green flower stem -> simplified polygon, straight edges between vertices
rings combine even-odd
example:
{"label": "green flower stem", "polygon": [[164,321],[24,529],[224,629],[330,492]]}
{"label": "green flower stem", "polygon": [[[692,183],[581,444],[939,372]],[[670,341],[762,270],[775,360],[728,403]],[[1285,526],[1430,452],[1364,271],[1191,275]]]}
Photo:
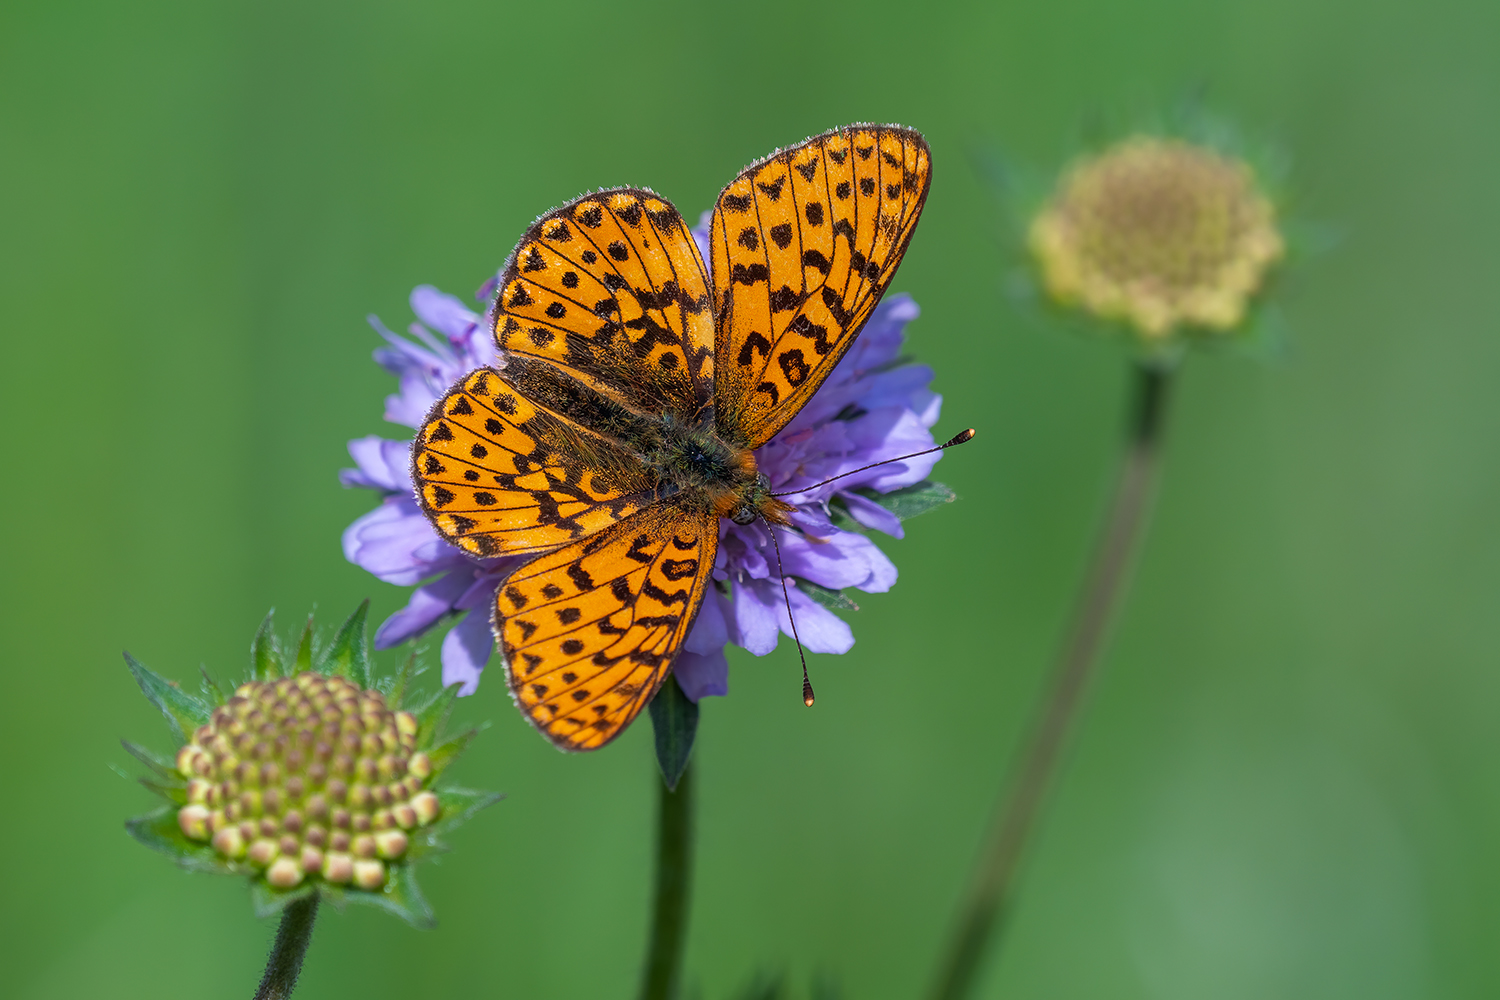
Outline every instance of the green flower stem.
{"label": "green flower stem", "polygon": [[679,778],[675,791],[667,788],[665,782],[660,783],[654,909],[641,993],[642,1000],[672,1000],[676,996],[686,933],[692,860],[693,767],[690,763]]}
{"label": "green flower stem", "polygon": [[284,911],[280,926],[268,960],[264,976],[253,1000],[281,1000],[291,996],[296,984],[307,948],[310,942],[318,910],[319,893],[314,892],[289,904]]}
{"label": "green flower stem", "polygon": [[1113,613],[1123,596],[1133,556],[1154,492],[1171,369],[1167,364],[1141,362],[1135,368],[1135,398],[1123,464],[1100,541],[1082,586],[1078,604],[1052,673],[1047,695],[1007,784],[998,817],[987,838],[957,930],[931,996],[937,1000],[960,1000],[971,995],[987,949],[993,944],[998,919],[1011,907],[1017,869],[1050,787],[1102,649]]}

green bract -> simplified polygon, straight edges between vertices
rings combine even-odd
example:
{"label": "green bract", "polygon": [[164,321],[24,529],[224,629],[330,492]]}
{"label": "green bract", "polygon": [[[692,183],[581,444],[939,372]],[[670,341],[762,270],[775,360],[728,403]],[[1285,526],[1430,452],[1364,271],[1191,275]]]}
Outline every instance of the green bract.
{"label": "green bract", "polygon": [[249,876],[257,915],[270,915],[314,892],[334,903],[363,902],[381,907],[423,928],[435,922],[411,872],[415,862],[445,849],[438,838],[502,796],[438,784],[443,772],[476,735],[473,729],[445,739],[442,732],[458,686],[405,706],[410,661],[397,678],[372,682],[366,634],[367,601],[347,620],[327,647],[315,648],[310,617],[294,654],[288,657],[276,643],[269,614],[252,644],[250,676],[227,697],[204,674],[203,697],[193,696],[125,654],[126,661],[147,697],[163,712],[181,746],[167,759],[128,742],[124,746],[155,773],[141,782],[169,801],[167,805],[125,823],[130,835],[189,869]]}

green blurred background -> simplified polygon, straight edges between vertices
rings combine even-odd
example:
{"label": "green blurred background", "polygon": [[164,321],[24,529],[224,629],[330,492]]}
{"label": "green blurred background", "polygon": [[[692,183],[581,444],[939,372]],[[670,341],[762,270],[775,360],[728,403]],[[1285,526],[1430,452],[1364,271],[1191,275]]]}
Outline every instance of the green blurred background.
{"label": "green blurred background", "polygon": [[[532,217],[592,186],[647,183],[694,216],[743,164],[777,146],[852,120],[899,121],[923,129],[935,150],[935,186],[897,283],[924,307],[910,340],[946,398],[943,433],[974,424],[984,435],[937,470],[963,497],[887,545],[903,574],[893,593],[862,598],[852,654],[811,658],[819,706],[802,708],[794,652],[733,659],[731,697],[706,703],[699,745],[700,852],[685,981],[709,1000],[732,996],[759,971],[838,980],[854,1000],[917,997],[930,976],[997,787],[1061,626],[1111,478],[1126,383],[1119,353],[1049,328],[1008,303],[1000,200],[972,164],[984,149],[1048,170],[1066,160],[1091,121],[1159,108],[1201,85],[1214,109],[1292,152],[1298,213],[1343,229],[1341,246],[1303,269],[1283,300],[1296,340],[1280,364],[1201,357],[1182,379],[1157,518],[1112,650],[1030,865],[1006,950],[982,984],[986,997],[1333,998],[1491,997],[1500,992],[1500,737],[1500,509],[1499,9],[1492,2],[1305,0],[816,5],[76,2],[11,0],[0,9],[0,404],[5,432],[0,632],[6,785],[0,947],[7,997],[217,997],[249,994],[274,926],[254,920],[241,884],[185,874],[126,839],[120,820],[151,805],[148,793],[111,773],[121,735],[167,745],[166,733],[122,666],[122,646],[168,676],[241,671],[253,629],[273,604],[288,628],[315,603],[329,625],[368,594],[380,619],[406,596],[343,561],[337,536],[373,499],[337,486],[346,438],[376,432],[390,379],[370,361],[369,311],[403,328],[409,288],[425,281],[466,296],[497,267]],[[303,996],[631,997],[644,946],[655,775],[646,725],[599,755],[563,757],[521,722],[496,675],[461,712],[493,723],[457,776],[510,797],[453,837],[457,851],[423,876],[442,926],[424,934],[365,909],[323,918],[304,975]]]}

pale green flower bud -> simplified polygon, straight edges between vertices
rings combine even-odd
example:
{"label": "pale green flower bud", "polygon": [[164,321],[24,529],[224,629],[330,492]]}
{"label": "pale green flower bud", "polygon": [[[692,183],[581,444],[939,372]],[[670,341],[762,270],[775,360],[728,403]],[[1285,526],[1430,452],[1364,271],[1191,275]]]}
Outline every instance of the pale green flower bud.
{"label": "pale green flower bud", "polygon": [[285,889],[294,887],[302,882],[304,875],[303,869],[297,860],[283,855],[279,857],[271,864],[266,873],[266,879],[269,884],[278,888]]}
{"label": "pale green flower bud", "polygon": [[363,889],[372,891],[381,888],[384,884],[386,876],[385,865],[379,860],[356,860],[353,864],[353,878],[354,884]]}
{"label": "pale green flower bud", "polygon": [[1080,307],[1099,316],[1128,322],[1148,341],[1161,341],[1182,327],[1224,332],[1239,325],[1269,266],[1283,256],[1284,246],[1271,201],[1262,194],[1247,163],[1183,141],[1137,136],[1073,167],[1031,226],[1030,239],[1047,291],[1059,302]]}
{"label": "pale green flower bud", "polygon": [[189,804],[178,811],[178,823],[184,835],[193,840],[206,841],[210,837],[208,824],[211,814],[207,808],[200,804]]}

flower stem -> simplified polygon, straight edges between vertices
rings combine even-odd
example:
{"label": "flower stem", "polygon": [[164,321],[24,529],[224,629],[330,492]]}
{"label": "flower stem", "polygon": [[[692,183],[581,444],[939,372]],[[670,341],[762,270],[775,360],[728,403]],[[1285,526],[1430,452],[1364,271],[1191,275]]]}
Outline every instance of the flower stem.
{"label": "flower stem", "polygon": [[667,788],[665,782],[660,783],[654,909],[641,992],[642,1000],[672,1000],[677,992],[687,921],[692,859],[692,823],[694,768],[690,763],[680,776],[675,791]]}
{"label": "flower stem", "polygon": [[972,993],[983,958],[1013,897],[1017,867],[1034,828],[1097,663],[1114,611],[1123,596],[1134,551],[1151,502],[1158,462],[1171,370],[1166,364],[1141,362],[1135,368],[1135,396],[1123,462],[1102,535],[1080,590],[1078,603],[1050,679],[1047,694],[1011,774],[997,819],[986,840],[966,905],[932,996],[937,1000],[961,1000]]}
{"label": "flower stem", "polygon": [[253,1000],[281,1000],[291,996],[296,984],[307,948],[310,942],[319,904],[319,894],[315,892],[286,906],[267,964],[264,976]]}

